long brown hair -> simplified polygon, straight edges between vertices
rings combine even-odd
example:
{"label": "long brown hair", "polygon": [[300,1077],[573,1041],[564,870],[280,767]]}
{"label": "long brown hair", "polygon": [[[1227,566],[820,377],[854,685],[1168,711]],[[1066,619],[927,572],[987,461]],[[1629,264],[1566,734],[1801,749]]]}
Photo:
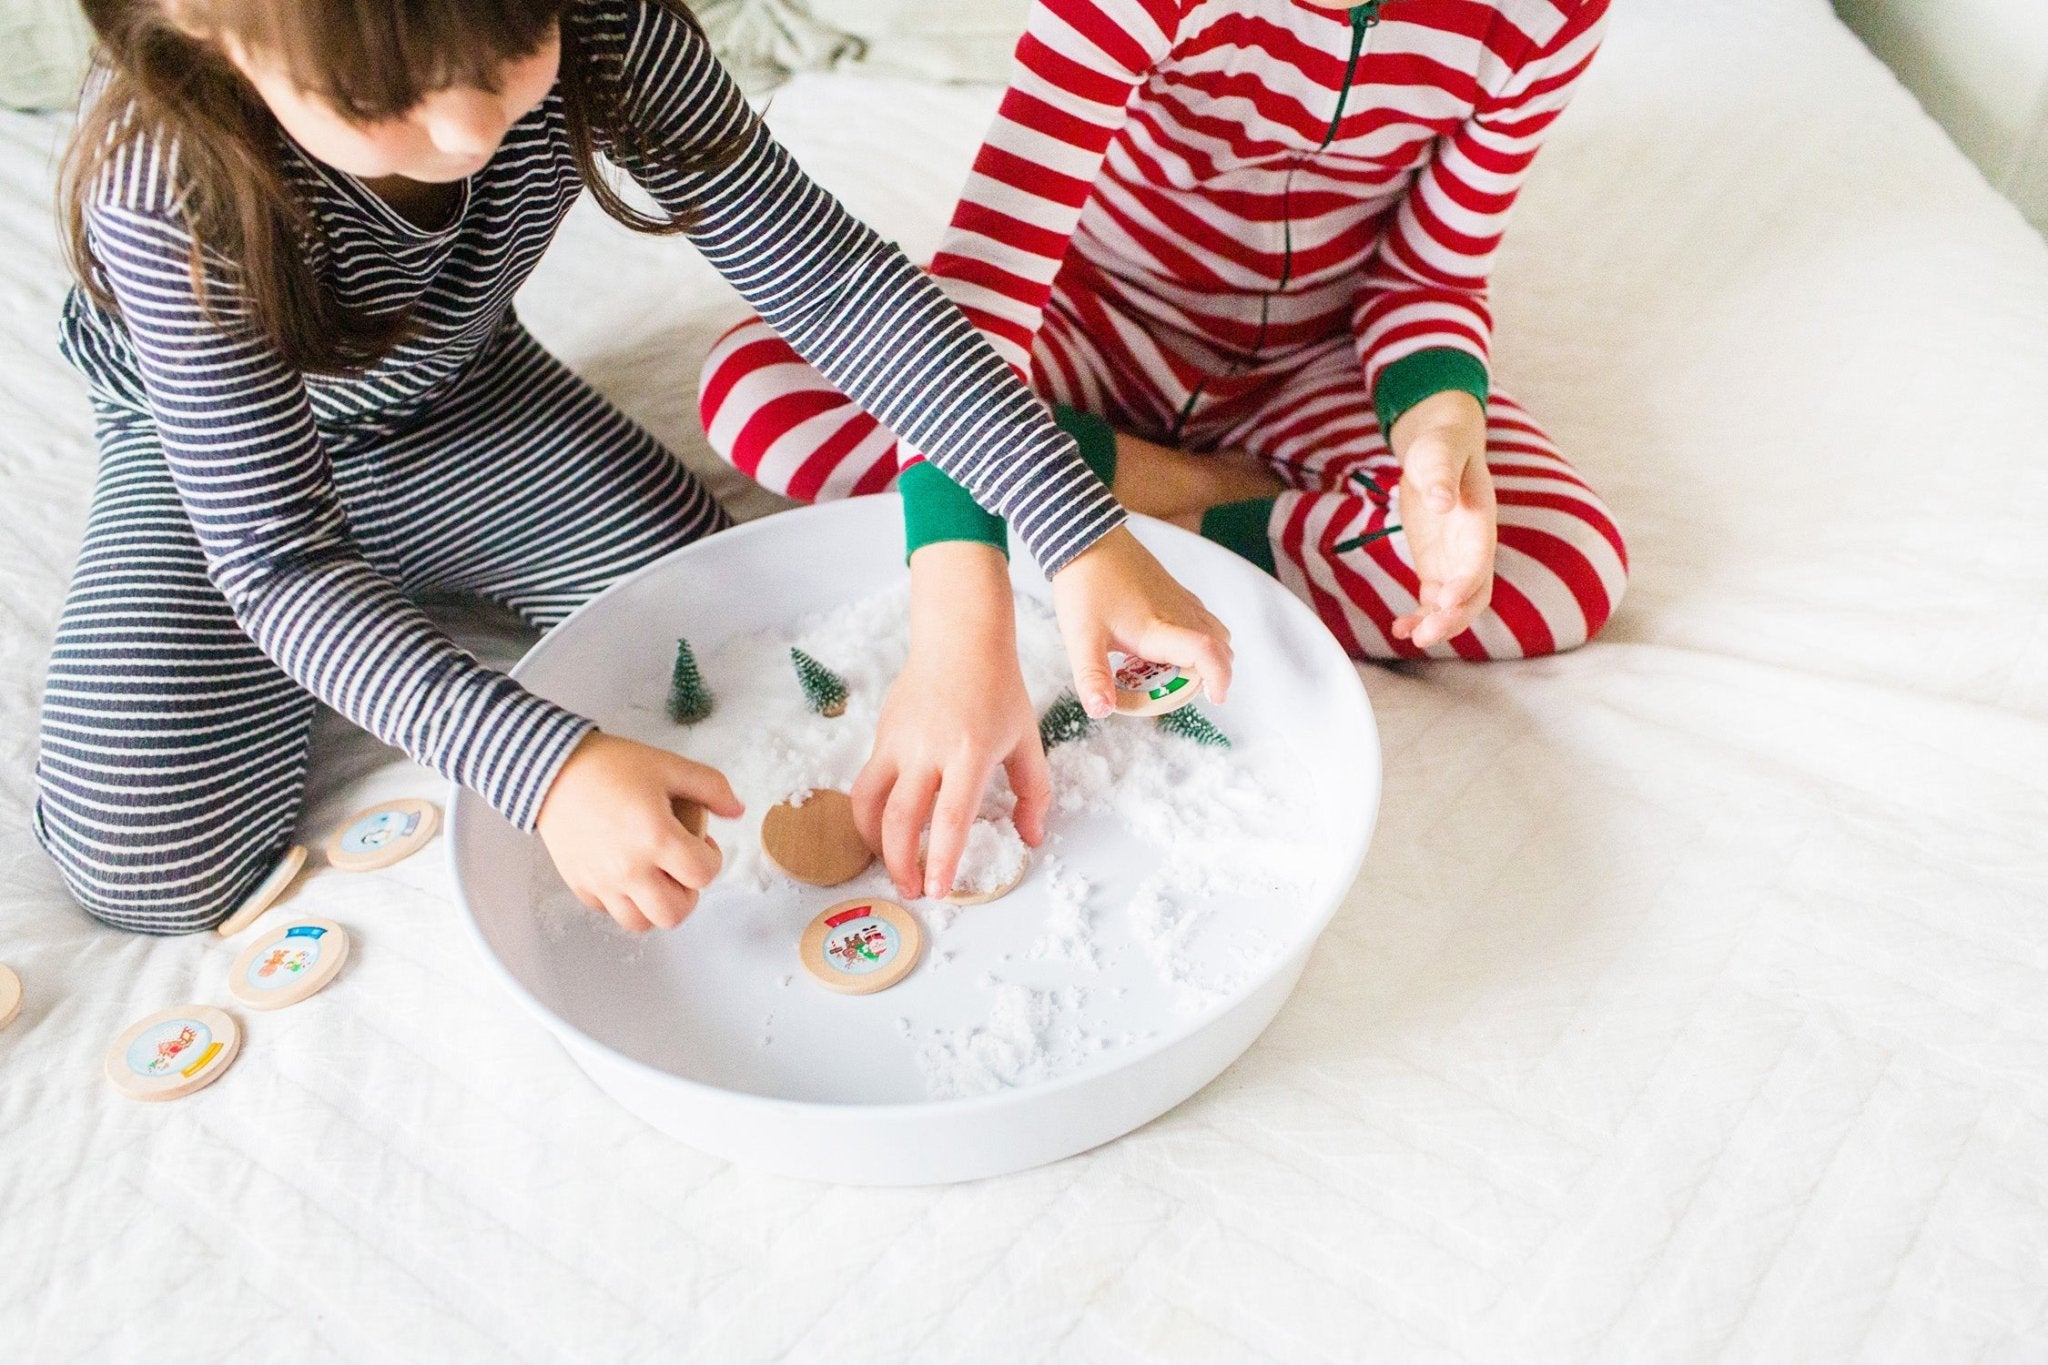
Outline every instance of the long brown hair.
{"label": "long brown hair", "polygon": [[[190,266],[195,289],[210,312],[202,253],[233,265],[238,322],[270,340],[286,363],[308,373],[359,373],[389,354],[410,330],[406,315],[367,316],[345,308],[321,287],[303,247],[319,230],[285,181],[279,127],[267,107],[213,40],[225,33],[280,64],[296,84],[354,120],[368,122],[401,114],[435,91],[456,87],[491,88],[504,65],[537,51],[559,25],[561,45],[559,82],[575,164],[601,207],[636,230],[668,234],[686,229],[688,220],[653,216],[624,201],[599,162],[598,136],[684,171],[717,169],[736,155],[736,139],[694,150],[685,157],[643,146],[625,113],[626,92],[598,65],[583,29],[583,5],[567,0],[82,0],[96,37],[96,95],[82,112],[63,161],[60,194],[64,239],[72,268],[91,299],[111,313],[119,310],[93,259],[86,227],[91,200],[104,175],[132,150],[176,148],[174,192],[193,241]],[[680,0],[650,0],[695,26]]]}

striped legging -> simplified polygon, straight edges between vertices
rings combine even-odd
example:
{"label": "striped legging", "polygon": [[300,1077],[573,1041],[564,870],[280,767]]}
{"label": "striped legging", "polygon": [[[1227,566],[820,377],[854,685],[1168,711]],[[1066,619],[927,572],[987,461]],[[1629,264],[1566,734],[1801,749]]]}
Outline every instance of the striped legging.
{"label": "striped legging", "polygon": [[[1033,350],[1033,385],[1042,398],[1098,416],[1120,431],[1193,452],[1239,449],[1263,461],[1288,487],[1265,512],[1259,545],[1232,544],[1307,602],[1355,658],[1412,658],[1426,653],[1391,633],[1392,621],[1412,610],[1419,585],[1399,523],[1399,468],[1365,388],[1352,337],[1344,333],[1246,365],[1202,339],[1175,332],[1170,346],[1134,311],[1091,285],[1092,268],[1071,256],[1059,275]],[[1572,649],[1600,631],[1623,595],[1627,572],[1626,548],[1605,505],[1517,402],[1496,391],[1488,403],[1488,462],[1498,496],[1499,538],[1492,606],[1465,632],[1425,652],[1430,656],[1481,659],[1528,657]],[[880,491],[895,477],[899,456],[895,436],[839,395],[764,324],[755,319],[730,331],[707,358],[700,390],[703,424],[719,454],[774,491],[809,501]]]}
{"label": "striped legging", "polygon": [[[249,639],[215,585],[147,417],[104,404],[98,412],[100,468],[83,544],[50,660],[44,697],[36,829],[83,908],[118,928],[165,935],[218,924],[270,870],[291,842],[303,799],[315,700]],[[653,438],[515,327],[456,393],[407,430],[377,439],[339,442],[333,471],[355,540],[369,562],[409,594],[464,594],[495,601],[544,629],[626,572],[727,524],[717,501]]]}

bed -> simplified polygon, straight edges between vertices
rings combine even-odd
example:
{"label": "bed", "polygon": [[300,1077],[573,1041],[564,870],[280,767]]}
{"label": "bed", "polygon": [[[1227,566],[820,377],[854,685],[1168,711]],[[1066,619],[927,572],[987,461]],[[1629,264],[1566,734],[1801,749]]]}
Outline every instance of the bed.
{"label": "bed", "polygon": [[[749,1174],[675,1145],[609,1103],[472,959],[438,852],[372,875],[314,877],[291,904],[347,923],[357,956],[325,995],[277,1015],[244,1014],[245,1052],[221,1085],[173,1105],[125,1103],[97,1074],[109,1038],[160,1004],[224,999],[231,950],[213,935],[155,941],[99,930],[70,905],[28,831],[40,675],[94,470],[81,386],[53,351],[61,282],[46,199],[57,121],[0,118],[0,954],[27,983],[26,1013],[0,1036],[0,1340],[15,1359],[1024,1360],[2013,1360],[2048,1355],[2048,382],[2048,250],[1818,0],[1633,0],[1528,188],[1498,281],[1500,372],[1608,494],[1632,543],[1634,586],[1608,633],[1576,655],[1526,664],[1362,669],[1389,755],[1377,847],[1279,1021],[1240,1063],[1186,1105],[1106,1149],[1000,1181],[912,1191],[820,1187]],[[695,359],[738,306],[684,247],[625,235],[583,205],[521,303],[533,328],[702,470],[711,467],[692,412]],[[995,92],[823,74],[784,87],[770,118],[810,169],[916,254],[931,251]],[[306,832],[384,796],[439,793],[429,775],[332,723],[324,727]],[[488,657],[509,661],[527,642],[500,621],[457,607],[450,627]],[[725,477],[737,509],[758,515],[774,501]]]}

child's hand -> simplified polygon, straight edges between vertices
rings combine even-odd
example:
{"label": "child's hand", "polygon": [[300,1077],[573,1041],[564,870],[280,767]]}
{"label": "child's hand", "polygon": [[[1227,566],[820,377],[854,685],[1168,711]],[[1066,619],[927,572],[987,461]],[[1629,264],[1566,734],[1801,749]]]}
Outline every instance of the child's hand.
{"label": "child's hand", "polygon": [[628,931],[675,927],[696,908],[699,892],[719,871],[723,859],[714,841],[686,832],[673,804],[678,797],[693,801],[722,818],[737,818],[745,812],[725,778],[715,770],[670,752],[594,731],[581,741],[548,788],[536,827],[564,881],[587,907],[607,913]]}
{"label": "child's hand", "polygon": [[1220,704],[1227,696],[1233,661],[1229,631],[1162,567],[1126,527],[1118,527],[1068,563],[1052,580],[1053,597],[1079,700],[1089,715],[1100,718],[1114,711],[1115,693],[1107,656],[1114,649],[1155,662],[1189,667],[1198,672],[1209,699]]}
{"label": "child's hand", "polygon": [[1484,410],[1473,396],[1459,391],[1434,394],[1402,415],[1392,431],[1392,446],[1403,467],[1398,508],[1419,583],[1417,611],[1394,620],[1391,633],[1424,649],[1465,631],[1490,604],[1496,543],[1496,501],[1486,458],[1486,422]]}
{"label": "child's hand", "polygon": [[[1004,556],[994,547],[970,542],[942,542],[922,547],[912,558],[911,648],[908,662],[889,692],[879,721],[873,754],[852,788],[856,821],[866,841],[880,853],[901,896],[942,896],[951,891],[958,862],[990,776],[998,764],[1006,768],[1017,802],[1012,821],[1028,845],[1042,843],[1051,787],[1034,712],[1017,663],[1012,596]],[[923,870],[919,868],[919,840],[929,822],[930,836]]]}

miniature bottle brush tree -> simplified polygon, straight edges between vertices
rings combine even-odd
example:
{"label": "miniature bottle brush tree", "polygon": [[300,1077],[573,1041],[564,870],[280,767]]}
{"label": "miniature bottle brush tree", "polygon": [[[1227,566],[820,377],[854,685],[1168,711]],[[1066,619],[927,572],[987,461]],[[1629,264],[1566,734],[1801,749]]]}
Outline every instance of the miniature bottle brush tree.
{"label": "miniature bottle brush tree", "polygon": [[844,712],[850,693],[845,682],[817,660],[800,649],[791,647],[790,656],[807,704],[818,715],[835,718]]}
{"label": "miniature bottle brush tree", "polygon": [[1094,728],[1094,721],[1089,717],[1073,692],[1068,691],[1062,693],[1045,711],[1039,721],[1039,735],[1042,747],[1048,751],[1060,744],[1082,738]]}
{"label": "miniature bottle brush tree", "polygon": [[1157,717],[1156,723],[1162,731],[1211,747],[1230,747],[1231,741],[1221,730],[1192,706],[1185,706]]}
{"label": "miniature bottle brush tree", "polygon": [[692,724],[706,718],[712,712],[713,698],[702,677],[691,647],[686,639],[678,639],[675,662],[673,667],[666,707],[669,718],[679,724]]}

